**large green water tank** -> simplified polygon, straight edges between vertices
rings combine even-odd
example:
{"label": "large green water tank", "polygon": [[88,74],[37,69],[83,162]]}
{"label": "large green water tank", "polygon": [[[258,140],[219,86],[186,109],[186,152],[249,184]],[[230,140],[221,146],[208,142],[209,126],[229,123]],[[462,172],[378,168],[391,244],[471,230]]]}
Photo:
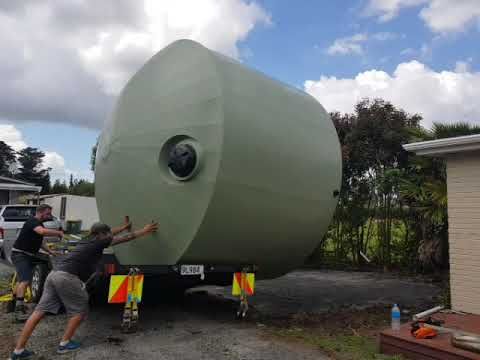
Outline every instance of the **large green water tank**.
{"label": "large green water tank", "polygon": [[341,156],[338,138],[331,120],[321,105],[311,96],[292,87],[274,80],[235,61],[190,40],[180,40],[171,44],[152,57],[130,80],[121,93],[113,113],[106,123],[102,133],[96,159],[96,195],[101,221],[114,225],[128,214],[136,226],[153,220],[159,222],[159,230],[155,235],[117,246],[114,251],[121,264],[132,265],[208,264],[225,265],[256,264],[262,277],[276,276],[301,265],[318,244],[328,227],[337,202],[335,192],[340,188],[341,170]]}

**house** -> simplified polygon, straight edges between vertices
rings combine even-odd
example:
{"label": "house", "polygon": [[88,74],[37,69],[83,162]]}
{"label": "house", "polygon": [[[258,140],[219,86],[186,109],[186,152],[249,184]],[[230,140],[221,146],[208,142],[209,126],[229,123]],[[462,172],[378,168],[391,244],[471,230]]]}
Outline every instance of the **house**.
{"label": "house", "polygon": [[452,309],[475,314],[480,314],[480,257],[480,135],[471,135],[409,144],[403,146],[406,150],[420,155],[445,158],[447,167],[447,181],[449,232],[450,276],[450,282]]}
{"label": "house", "polygon": [[36,194],[38,195],[42,189],[42,187],[26,182],[11,178],[0,176],[0,205],[14,204],[18,203],[21,196]]}
{"label": "house", "polygon": [[82,220],[81,230],[89,230],[94,223],[99,221],[99,217],[97,208],[96,199],[93,197],[80,196],[67,194],[51,194],[49,195],[44,195],[37,198],[30,198],[28,203],[37,204],[49,204],[52,208],[52,213],[59,218],[65,229],[67,221],[75,221]]}

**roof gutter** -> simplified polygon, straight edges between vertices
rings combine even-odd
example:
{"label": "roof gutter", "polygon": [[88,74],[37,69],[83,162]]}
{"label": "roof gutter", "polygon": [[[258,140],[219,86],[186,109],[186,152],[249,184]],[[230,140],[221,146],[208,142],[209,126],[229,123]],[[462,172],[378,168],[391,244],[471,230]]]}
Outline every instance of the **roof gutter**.
{"label": "roof gutter", "polygon": [[0,190],[20,191],[31,192],[40,192],[42,188],[43,187],[37,186],[28,185],[16,184],[10,184],[0,183]]}
{"label": "roof gutter", "polygon": [[455,153],[463,152],[480,151],[480,133],[475,135],[463,136],[459,137],[440,139],[437,140],[420,142],[403,145],[403,148],[407,151],[416,153],[418,155],[444,156]]}

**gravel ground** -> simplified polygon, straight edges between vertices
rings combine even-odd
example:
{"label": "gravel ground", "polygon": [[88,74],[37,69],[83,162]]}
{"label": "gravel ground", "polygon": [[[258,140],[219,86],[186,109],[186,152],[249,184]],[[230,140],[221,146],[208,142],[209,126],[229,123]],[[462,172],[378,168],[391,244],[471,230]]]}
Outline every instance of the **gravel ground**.
{"label": "gravel ground", "polygon": [[[89,319],[79,330],[78,339],[85,345],[77,354],[57,356],[54,351],[66,320],[64,315],[47,317],[39,326],[31,339],[30,346],[39,355],[39,359],[124,359],[148,358],[161,359],[220,359],[237,360],[311,359],[324,360],[330,358],[318,350],[303,345],[284,342],[266,335],[266,324],[272,319],[282,319],[300,313],[319,313],[345,306],[356,308],[368,307],[377,304],[397,302],[404,308],[414,308],[430,302],[440,291],[435,285],[373,273],[355,273],[332,271],[298,271],[278,279],[258,282],[257,293],[251,300],[253,308],[247,321],[234,321],[236,302],[229,294],[229,288],[208,287],[190,291],[183,299],[151,305],[142,305],[140,309],[140,329],[135,335],[122,335],[119,330],[122,308],[118,306],[103,306],[92,309]],[[20,330],[22,325],[13,324],[10,314],[0,314],[0,358],[6,358],[11,348],[13,340]],[[0,266],[0,274],[6,270]]]}

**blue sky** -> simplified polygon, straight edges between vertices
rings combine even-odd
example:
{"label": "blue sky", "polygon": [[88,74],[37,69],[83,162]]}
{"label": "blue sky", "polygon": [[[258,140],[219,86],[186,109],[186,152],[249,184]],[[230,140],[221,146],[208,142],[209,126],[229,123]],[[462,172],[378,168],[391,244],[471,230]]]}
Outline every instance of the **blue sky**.
{"label": "blue sky", "polygon": [[[118,2],[107,0],[98,8],[86,0],[71,7],[41,4],[0,5],[1,24],[0,29],[0,53],[9,52],[10,58],[0,56],[0,74],[6,74],[5,96],[0,92],[0,139],[20,147],[27,145],[37,147],[48,153],[50,166],[54,168],[53,177],[65,178],[71,173],[78,177],[93,179],[89,167],[90,151],[122,85],[154,52],[178,38],[189,37],[211,48],[237,58],[247,65],[308,92],[317,98],[328,110],[351,111],[356,100],[364,96],[381,96],[410,112],[418,112],[425,117],[424,125],[428,126],[434,121],[446,122],[457,121],[480,122],[480,106],[475,101],[480,95],[480,0],[346,0],[342,1],[232,0],[200,0],[194,3],[186,0],[153,2],[130,1]],[[44,16],[48,12],[56,16]]]}

